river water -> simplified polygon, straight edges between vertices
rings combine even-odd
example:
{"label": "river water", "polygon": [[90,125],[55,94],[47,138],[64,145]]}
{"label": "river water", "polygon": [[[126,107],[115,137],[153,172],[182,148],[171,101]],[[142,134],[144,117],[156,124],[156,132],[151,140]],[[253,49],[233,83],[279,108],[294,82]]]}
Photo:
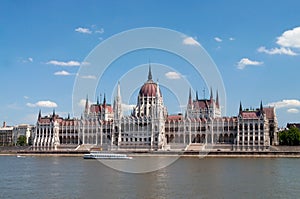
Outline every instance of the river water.
{"label": "river water", "polygon": [[75,198],[151,198],[155,199],[160,198],[259,198],[299,198],[300,192],[300,159],[292,158],[180,158],[169,166],[153,172],[138,174],[127,173],[114,170],[104,165],[100,162],[96,160],[85,160],[80,157],[30,157],[0,156],[0,198],[17,198],[28,199],[34,198],[49,199],[56,198],[60,199]]}

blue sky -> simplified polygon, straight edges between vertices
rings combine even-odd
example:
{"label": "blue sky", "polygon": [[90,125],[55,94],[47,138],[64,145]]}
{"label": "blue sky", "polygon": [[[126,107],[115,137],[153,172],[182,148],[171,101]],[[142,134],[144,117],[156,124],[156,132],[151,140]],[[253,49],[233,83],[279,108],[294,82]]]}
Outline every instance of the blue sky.
{"label": "blue sky", "polygon": [[[299,80],[300,46],[300,1],[185,1],[177,4],[172,1],[37,1],[8,1],[2,0],[0,4],[0,75],[1,81],[0,88],[2,92],[0,99],[0,121],[5,121],[10,125],[22,123],[35,123],[40,108],[43,114],[51,113],[54,107],[56,112],[64,116],[72,112],[72,95],[74,82],[78,77],[77,73],[84,60],[97,45],[114,35],[130,29],[146,27],[162,27],[183,33],[202,45],[218,68],[222,77],[226,91],[227,110],[226,115],[232,116],[237,114],[240,100],[245,108],[255,108],[259,106],[261,99],[266,106],[275,105],[278,119],[280,126],[285,126],[287,122],[300,122]],[[140,85],[135,85],[135,90],[127,90],[121,86],[122,94],[131,93],[130,99],[125,103],[132,104],[136,103],[136,92],[147,78],[147,66],[149,62],[164,64],[172,67],[184,77],[193,77],[193,72],[185,67],[183,61],[164,52],[145,50],[140,52],[132,53],[117,60],[104,82],[99,82],[96,93],[106,93],[111,103],[112,90],[118,78],[125,72],[137,66],[142,66],[139,73],[142,78]],[[178,113],[182,104],[169,100],[175,98],[165,90],[165,102],[170,113]],[[197,79],[197,85],[192,88],[202,94],[202,90],[206,87],[206,97],[210,86],[205,84],[201,79]],[[111,85],[109,82],[110,78],[114,73],[118,74]],[[165,76],[167,80],[176,84],[176,79]],[[158,73],[153,73],[154,80],[158,77]],[[121,71],[117,64],[124,66]],[[95,95],[90,100],[95,101]]]}

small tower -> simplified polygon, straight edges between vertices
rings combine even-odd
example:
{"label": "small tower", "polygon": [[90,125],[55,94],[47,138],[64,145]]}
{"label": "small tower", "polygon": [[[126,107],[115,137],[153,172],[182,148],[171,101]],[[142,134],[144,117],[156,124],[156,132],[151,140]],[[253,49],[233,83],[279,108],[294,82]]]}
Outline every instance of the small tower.
{"label": "small tower", "polygon": [[123,115],[122,112],[122,102],[121,95],[120,86],[120,82],[118,82],[117,91],[117,95],[114,100],[114,119],[117,120],[121,119]]}
{"label": "small tower", "polygon": [[152,74],[151,69],[151,65],[149,64],[148,78],[148,81],[152,80]]}
{"label": "small tower", "polygon": [[260,107],[260,111],[262,115],[264,113],[263,109],[263,105],[261,100]]}
{"label": "small tower", "polygon": [[218,91],[217,89],[216,96],[216,105],[218,108],[220,104],[219,103],[219,98]]}
{"label": "small tower", "polygon": [[189,90],[189,96],[188,103],[188,107],[192,108],[193,102],[191,92],[191,87]]}
{"label": "small tower", "polygon": [[88,94],[86,98],[85,107],[84,116],[87,117],[89,113],[89,107],[88,96]]}
{"label": "small tower", "polygon": [[240,114],[241,114],[243,110],[242,108],[242,104],[240,100],[239,113]]}
{"label": "small tower", "polygon": [[159,87],[159,83],[157,81],[156,92],[156,103],[155,116],[157,121],[158,129],[158,149],[165,150],[166,144],[167,144],[165,136],[165,120],[164,113],[165,111],[162,98]]}
{"label": "small tower", "polygon": [[104,92],[103,104],[104,108],[106,105],[106,96]]}
{"label": "small tower", "polygon": [[41,108],[39,111],[38,117],[38,121],[40,121],[41,117]]}
{"label": "small tower", "polygon": [[213,93],[212,88],[211,86],[210,93],[210,100],[212,103],[213,99]]}

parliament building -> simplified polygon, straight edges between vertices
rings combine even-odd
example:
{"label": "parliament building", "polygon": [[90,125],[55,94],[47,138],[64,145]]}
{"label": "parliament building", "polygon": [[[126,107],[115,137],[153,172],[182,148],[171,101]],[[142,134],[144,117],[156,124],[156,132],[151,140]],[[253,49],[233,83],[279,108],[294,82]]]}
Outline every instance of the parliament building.
{"label": "parliament building", "polygon": [[215,99],[211,88],[209,99],[199,99],[197,93],[194,100],[189,90],[186,110],[184,114],[173,115],[169,115],[165,106],[163,96],[158,83],[153,81],[152,76],[151,69],[149,66],[148,78],[139,91],[137,99],[137,104],[130,115],[123,115],[122,107],[121,86],[119,82],[117,89],[117,94],[114,99],[113,105],[107,103],[105,95],[101,104],[98,99],[95,104],[90,104],[87,98],[84,110],[81,118],[62,118],[53,111],[53,114],[43,117],[40,110],[33,139],[33,148],[37,150],[50,150],[64,148],[68,148],[76,150],[82,149],[99,148],[103,150],[126,150],[130,151],[141,150],[145,151],[158,150],[166,151],[219,150],[242,151],[258,151],[269,150],[270,145],[278,145],[277,132],[278,126],[274,107],[263,107],[262,102],[258,109],[243,109],[241,102],[240,105],[238,115],[233,117],[225,117],[221,115],[218,92],[217,91]]}

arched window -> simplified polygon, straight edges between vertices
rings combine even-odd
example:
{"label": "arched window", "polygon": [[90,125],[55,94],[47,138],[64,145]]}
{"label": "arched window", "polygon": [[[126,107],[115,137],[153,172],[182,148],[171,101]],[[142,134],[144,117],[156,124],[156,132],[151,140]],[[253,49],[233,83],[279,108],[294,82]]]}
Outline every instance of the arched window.
{"label": "arched window", "polygon": [[250,130],[253,130],[253,124],[250,124]]}
{"label": "arched window", "polygon": [[260,130],[263,130],[264,129],[264,125],[262,124],[260,124]]}

